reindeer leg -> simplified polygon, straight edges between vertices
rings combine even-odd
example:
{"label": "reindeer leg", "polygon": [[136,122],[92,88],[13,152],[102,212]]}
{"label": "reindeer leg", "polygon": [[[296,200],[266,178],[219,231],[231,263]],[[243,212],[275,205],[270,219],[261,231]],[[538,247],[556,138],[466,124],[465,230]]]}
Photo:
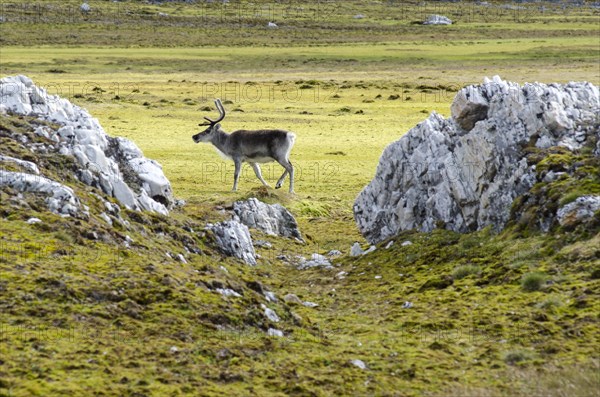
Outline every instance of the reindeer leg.
{"label": "reindeer leg", "polygon": [[285,169],[289,172],[290,184],[289,189],[289,193],[294,193],[294,169],[292,164],[288,159],[288,167],[290,167]]}
{"label": "reindeer leg", "polygon": [[237,189],[238,181],[241,169],[242,161],[239,159],[234,159],[235,170],[234,171],[234,183],[232,191],[237,191]]}
{"label": "reindeer leg", "polygon": [[270,187],[270,185],[263,179],[259,165],[256,163],[250,163],[257,177],[265,187]]}
{"label": "reindeer leg", "polygon": [[281,161],[278,162],[286,169],[282,175],[279,179],[276,185],[277,189],[281,187],[284,181],[287,174],[291,175],[290,176],[290,186],[289,191],[290,193],[294,193],[294,180],[293,182],[294,174],[294,170],[292,164],[289,160],[285,159],[287,160]]}
{"label": "reindeer leg", "polygon": [[275,187],[277,189],[281,188],[282,185],[284,181],[286,176],[288,173],[287,169],[286,169],[278,180]]}

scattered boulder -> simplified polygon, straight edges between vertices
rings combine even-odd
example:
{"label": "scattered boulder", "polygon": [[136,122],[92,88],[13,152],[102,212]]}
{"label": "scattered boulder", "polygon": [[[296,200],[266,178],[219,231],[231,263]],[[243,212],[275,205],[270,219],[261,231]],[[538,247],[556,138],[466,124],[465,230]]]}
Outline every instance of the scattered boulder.
{"label": "scattered boulder", "polygon": [[476,231],[491,224],[498,231],[504,227],[510,216],[510,207],[516,197],[528,192],[537,181],[535,165],[528,163],[526,148],[529,144],[541,149],[559,145],[570,150],[577,150],[600,139],[599,96],[598,88],[591,83],[545,84],[538,83],[521,85],[504,81],[496,76],[491,80],[485,79],[483,84],[464,88],[457,95],[451,107],[452,117],[446,119],[434,113],[384,150],[374,178],[357,197],[354,206],[354,214],[359,230],[372,243],[378,243],[404,230],[430,231],[437,227],[463,232]]}
{"label": "scattered boulder", "polygon": [[306,260],[305,258],[301,258],[300,262],[297,266],[298,270],[302,270],[314,267],[322,267],[328,269],[332,268],[332,265],[328,258],[324,256],[317,253],[313,253],[310,260]]}
{"label": "scattered boulder", "polygon": [[[175,202],[170,184],[158,163],[144,157],[140,149],[132,142],[124,138],[114,138],[107,135],[97,120],[84,109],[59,96],[48,94],[45,89],[37,86],[28,77],[20,75],[15,77],[5,77],[0,80],[0,94],[2,98],[0,105],[0,112],[32,116],[61,125],[57,131],[44,127],[39,127],[36,133],[47,138],[49,142],[60,154],[74,157],[80,168],[76,176],[83,183],[100,189],[106,194],[116,198],[129,209],[154,211],[166,215]],[[32,166],[21,161],[20,165],[36,173]],[[36,151],[32,145],[31,150]]]}
{"label": "scattered boulder", "polygon": [[83,13],[89,13],[91,10],[91,8],[89,4],[85,2],[80,6],[80,11]]}
{"label": "scattered boulder", "polygon": [[279,204],[267,204],[255,198],[251,198],[247,200],[235,202],[233,206],[234,216],[234,220],[242,223],[250,228],[258,229],[269,235],[275,235],[296,238],[302,241],[302,237],[298,228],[297,222],[293,216],[286,208]]}
{"label": "scattered boulder", "polygon": [[576,223],[593,217],[596,212],[600,210],[600,196],[594,195],[586,195],[578,198],[574,201],[558,209],[557,216],[560,225],[564,226],[572,223]]}
{"label": "scattered boulder", "polygon": [[452,21],[448,18],[444,16],[433,14],[435,15],[430,15],[423,23],[423,25],[451,25]]}
{"label": "scattered boulder", "polygon": [[256,265],[256,254],[252,242],[249,231],[247,226],[236,221],[232,220],[214,224],[207,224],[207,229],[213,232],[218,247],[225,255],[232,256],[241,259],[248,264],[252,265]]}

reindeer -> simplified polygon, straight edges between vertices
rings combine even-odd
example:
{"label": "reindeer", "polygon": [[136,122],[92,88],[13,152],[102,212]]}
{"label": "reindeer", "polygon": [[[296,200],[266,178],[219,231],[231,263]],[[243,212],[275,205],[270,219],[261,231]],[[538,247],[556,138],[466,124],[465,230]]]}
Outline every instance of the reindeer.
{"label": "reindeer", "polygon": [[263,179],[259,163],[277,161],[285,170],[275,185],[278,190],[282,185],[288,173],[290,181],[289,192],[294,194],[294,169],[289,159],[289,155],[294,144],[296,134],[283,130],[238,130],[229,134],[222,130],[220,123],[225,117],[226,113],[220,99],[215,99],[215,105],[220,114],[219,118],[215,120],[204,117],[207,121],[198,125],[210,127],[192,137],[195,143],[204,142],[210,142],[222,156],[233,161],[235,165],[233,191],[237,190],[239,176],[242,164],[245,160],[251,165],[256,176],[264,186],[270,187],[268,183]]}

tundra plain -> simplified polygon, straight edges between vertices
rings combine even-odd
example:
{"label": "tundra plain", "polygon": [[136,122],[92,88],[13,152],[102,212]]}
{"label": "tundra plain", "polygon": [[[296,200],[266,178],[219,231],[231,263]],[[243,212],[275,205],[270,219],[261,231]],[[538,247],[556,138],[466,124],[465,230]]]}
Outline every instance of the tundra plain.
{"label": "tundra plain", "polygon": [[[70,99],[97,117],[108,134],[132,139],[148,157],[160,161],[177,197],[188,203],[169,218],[146,215],[149,230],[167,234],[188,221],[195,226],[220,219],[231,202],[253,196],[286,206],[296,217],[307,244],[272,237],[272,248],[257,249],[263,258],[256,268],[222,257],[198,236],[206,255],[190,256],[185,266],[165,257],[162,237],[132,233],[132,239],[141,243],[129,252],[95,241],[93,260],[70,223],[52,214],[14,209],[4,192],[0,202],[1,276],[0,396],[179,396],[368,396],[596,396],[600,385],[598,344],[600,247],[598,230],[548,234],[516,225],[499,234],[488,230],[462,235],[440,229],[431,233],[403,232],[392,247],[358,258],[349,257],[350,246],[357,241],[367,247],[354,224],[351,203],[373,176],[382,149],[434,111],[448,117],[453,96],[462,87],[496,75],[516,83],[586,81],[600,86],[600,9],[563,3],[508,4],[491,2],[487,11],[472,3],[327,2],[309,6],[301,2],[232,2],[229,6],[179,3],[93,2],[90,15],[78,13],[79,2],[43,2],[34,10],[24,1],[1,4],[6,21],[0,24],[0,76],[24,74],[52,92]],[[228,112],[223,129],[284,128],[298,135],[291,157],[297,170],[296,193],[263,189],[250,168],[245,165],[238,192],[231,192],[233,164],[220,158],[210,146],[192,143],[204,116],[216,117],[213,98],[221,98]],[[292,307],[280,300],[272,306],[282,317],[285,339],[265,335],[257,296],[246,286],[256,280],[281,297],[289,293],[319,304],[318,308]],[[282,253],[324,253],[336,249],[344,252],[331,269],[298,270],[277,258]],[[200,283],[226,285],[247,293],[237,301],[197,287]],[[458,22],[450,26],[423,26],[416,23],[429,13],[444,13]],[[92,290],[128,290],[123,301],[85,300]],[[593,184],[563,194],[600,194],[600,174],[596,161]],[[5,116],[0,129],[27,129],[28,120]],[[278,164],[263,165],[264,178],[273,186],[282,171]],[[527,290],[530,274],[542,274],[550,283]],[[566,166],[582,159],[558,154],[550,161]],[[29,216],[36,216],[52,227],[27,225]],[[360,358],[368,367],[363,371],[349,362]],[[68,292],[59,289],[52,280],[63,280]],[[272,18],[279,28],[265,27]],[[402,309],[407,300],[415,307]],[[177,281],[163,284],[166,276]]]}

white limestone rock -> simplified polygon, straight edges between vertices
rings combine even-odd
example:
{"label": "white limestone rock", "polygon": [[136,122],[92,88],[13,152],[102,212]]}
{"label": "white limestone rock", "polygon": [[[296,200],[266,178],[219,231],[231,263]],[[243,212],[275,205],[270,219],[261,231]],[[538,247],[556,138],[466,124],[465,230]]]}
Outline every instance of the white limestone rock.
{"label": "white limestone rock", "polygon": [[503,81],[496,75],[492,80],[486,79],[483,84],[464,88],[458,92],[451,107],[452,117],[447,120],[435,113],[406,133],[402,138],[386,147],[380,159],[374,179],[360,193],[354,204],[354,214],[359,230],[372,243],[377,243],[395,235],[400,231],[412,229],[427,231],[440,227],[460,232],[474,231],[492,224],[496,230],[502,229],[510,216],[510,206],[516,197],[528,191],[536,181],[535,168],[528,165],[523,147],[532,142],[539,147],[563,146],[573,151],[584,146],[593,136],[600,137],[599,102],[598,88],[590,83],[546,84],[537,83],[524,85]]}
{"label": "white limestone rock", "polygon": [[249,231],[247,226],[236,221],[232,220],[214,224],[207,224],[207,229],[212,231],[215,237],[216,243],[220,250],[226,255],[235,257],[241,259],[248,264],[253,265],[257,265],[256,255]]}
{"label": "white limestone rock", "polygon": [[435,15],[430,15],[423,23],[423,25],[451,25],[452,21],[447,17],[441,15],[437,15],[433,14]]}
{"label": "white limestone rock", "polygon": [[107,135],[97,120],[84,109],[56,95],[49,95],[45,89],[36,86],[27,76],[19,76],[0,78],[0,111],[37,117],[43,120],[57,123],[63,125],[56,133],[44,127],[37,128],[36,133],[49,139],[61,154],[74,156],[81,169],[76,176],[83,182],[100,189],[119,200],[122,204],[131,209],[155,211],[166,215],[174,203],[171,186],[158,163],[144,157],[141,151],[134,143],[124,138],[113,138]]}
{"label": "white limestone rock", "polygon": [[41,174],[36,164],[32,162],[15,158],[14,157],[2,155],[0,153],[0,162],[11,162],[16,164],[28,171],[30,173],[32,173],[37,175]]}
{"label": "white limestone rock", "polygon": [[327,269],[331,269],[332,265],[329,259],[326,257],[317,253],[313,253],[308,261],[302,257],[297,266],[298,270],[302,270],[315,267],[321,267]]}
{"label": "white limestone rock", "polygon": [[18,172],[2,171],[0,174],[0,187],[7,186],[12,188],[20,192],[37,193],[42,193],[48,196],[45,200],[49,210],[54,213],[66,216],[74,216],[78,215],[81,209],[80,201],[71,188],[42,176]]}
{"label": "white limestone rock", "polygon": [[238,201],[233,204],[234,216],[234,220],[241,222],[250,228],[254,228],[262,231],[267,234],[295,238],[302,240],[302,237],[298,228],[297,222],[293,216],[286,208],[279,204],[267,204],[255,198],[249,198],[248,200],[242,201]]}

